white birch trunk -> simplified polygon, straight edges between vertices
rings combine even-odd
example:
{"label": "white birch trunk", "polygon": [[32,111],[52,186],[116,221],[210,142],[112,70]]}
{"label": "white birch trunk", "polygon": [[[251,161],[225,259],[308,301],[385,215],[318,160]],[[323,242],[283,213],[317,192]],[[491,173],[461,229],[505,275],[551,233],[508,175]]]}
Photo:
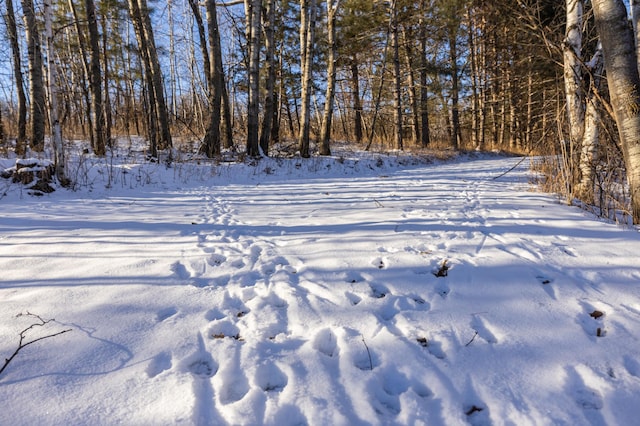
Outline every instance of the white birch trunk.
{"label": "white birch trunk", "polygon": [[632,217],[634,224],[640,224],[640,76],[638,71],[634,35],[628,24],[626,8],[622,0],[592,0],[597,29],[602,43],[608,85],[624,158],[631,199]]}
{"label": "white birch trunk", "polygon": [[567,13],[564,46],[564,75],[565,93],[569,126],[569,144],[567,156],[565,160],[569,170],[570,181],[569,186],[572,192],[575,179],[575,157],[584,132],[584,94],[581,86],[582,80],[581,62],[582,40],[583,0],[566,0]]}
{"label": "white birch trunk", "polygon": [[54,160],[56,177],[61,184],[66,185],[67,181],[65,175],[65,159],[61,128],[58,113],[58,92],[56,66],[54,59],[55,54],[53,45],[52,16],[51,0],[44,0],[45,33],[47,44],[47,62],[48,78],[49,100],[49,116],[51,128],[51,135],[55,158]]}

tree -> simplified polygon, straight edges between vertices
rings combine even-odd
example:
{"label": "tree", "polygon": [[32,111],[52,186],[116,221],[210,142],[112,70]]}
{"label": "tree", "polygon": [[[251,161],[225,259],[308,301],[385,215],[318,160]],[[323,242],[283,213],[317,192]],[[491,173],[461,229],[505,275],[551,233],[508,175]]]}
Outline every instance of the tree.
{"label": "tree", "polygon": [[275,32],[276,10],[276,0],[267,0],[266,5],[263,22],[263,26],[265,35],[265,50],[266,80],[264,110],[264,114],[259,141],[260,149],[264,155],[269,155],[269,146],[273,135],[272,131],[274,123],[275,101],[277,95],[275,91],[276,75],[275,50]]}
{"label": "tree", "polygon": [[262,4],[261,0],[245,0],[245,9],[247,28],[246,27],[247,41],[247,48],[249,60],[248,68],[249,82],[247,121],[247,139],[246,152],[248,156],[256,157],[260,155],[259,144],[259,86],[260,54],[261,32],[261,20]]}
{"label": "tree", "polygon": [[24,153],[26,149],[26,132],[27,104],[21,68],[21,54],[19,44],[18,36],[13,0],[6,0],[6,19],[7,31],[12,50],[13,66],[13,73],[15,82],[18,104],[18,131],[16,148],[16,152],[20,155]]}
{"label": "tree", "polygon": [[172,144],[167,107],[165,100],[163,79],[150,18],[150,13],[146,0],[128,0],[129,11],[138,42],[142,62],[144,66],[148,100],[147,104],[148,108],[147,116],[148,130],[150,140],[151,156],[157,157],[158,149],[170,148]]}
{"label": "tree", "polygon": [[312,67],[314,54],[315,36],[315,29],[317,10],[317,0],[300,0],[300,50],[301,68],[302,72],[301,77],[301,107],[300,126],[298,139],[300,156],[307,159],[310,155],[309,149],[310,145],[311,93],[313,87],[312,74]]}
{"label": "tree", "polygon": [[92,117],[93,149],[95,154],[100,156],[104,155],[106,151],[105,118],[102,91],[102,77],[99,46],[100,40],[94,0],[86,0],[84,1],[89,33],[90,66],[90,73],[89,77],[92,105]]}
{"label": "tree", "polygon": [[638,70],[638,59],[632,30],[628,24],[626,8],[622,0],[592,0],[596,25],[603,49],[604,61],[611,101],[617,126],[626,168],[626,172],[631,196],[632,216],[634,224],[640,224],[640,76]]}
{"label": "tree", "polygon": [[21,0],[22,4],[27,42],[29,67],[30,114],[31,130],[31,147],[36,151],[41,151],[44,149],[45,127],[45,96],[43,72],[43,61],[33,0]]}
{"label": "tree", "polygon": [[337,46],[335,26],[336,24],[336,14],[340,5],[340,0],[327,0],[326,4],[327,10],[327,32],[329,48],[327,62],[327,85],[325,97],[325,105],[320,140],[320,155],[331,155],[330,145],[332,121],[334,110],[335,95],[337,67],[336,68],[337,58]]}

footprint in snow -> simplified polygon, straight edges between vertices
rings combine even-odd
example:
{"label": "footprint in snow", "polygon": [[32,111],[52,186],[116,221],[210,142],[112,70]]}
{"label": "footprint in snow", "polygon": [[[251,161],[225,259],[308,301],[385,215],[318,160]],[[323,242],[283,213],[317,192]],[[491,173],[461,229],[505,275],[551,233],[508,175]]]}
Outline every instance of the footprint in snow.
{"label": "footprint in snow", "polygon": [[182,370],[198,377],[205,378],[214,376],[218,370],[218,365],[213,359],[210,353],[206,350],[203,339],[201,334],[198,334],[198,348],[194,353],[183,360],[180,365]]}
{"label": "footprint in snow", "polygon": [[288,378],[277,365],[270,361],[267,361],[266,363],[259,366],[256,371],[255,380],[256,384],[265,392],[282,392],[288,383]]}
{"label": "footprint in snow", "polygon": [[191,277],[191,273],[187,270],[186,266],[181,263],[180,261],[177,261],[171,265],[171,272],[176,275],[179,279],[183,280],[187,280]]}
{"label": "footprint in snow", "polygon": [[490,329],[487,322],[475,314],[471,323],[471,328],[477,332],[477,335],[489,343],[492,344],[498,343],[498,339],[495,335]]}
{"label": "footprint in snow", "polygon": [[[588,336],[597,338],[605,336],[607,332],[605,328],[605,324],[604,320],[606,315],[606,311],[602,303],[596,305],[586,302],[580,302],[583,308],[583,312],[579,314],[577,321],[582,325],[583,329]],[[607,307],[607,310],[611,310],[611,307]]]}
{"label": "footprint in snow", "polygon": [[158,375],[164,371],[169,370],[172,366],[172,358],[169,352],[162,352],[152,358],[146,370],[148,377],[152,378]]}
{"label": "footprint in snow", "polygon": [[337,338],[335,334],[330,328],[325,328],[317,332],[312,340],[312,345],[316,350],[325,355],[329,357],[337,356],[339,352],[337,342]]}
{"label": "footprint in snow", "polygon": [[386,259],[378,257],[378,258],[373,259],[371,263],[373,266],[379,269],[383,269],[387,267],[387,264]]}
{"label": "footprint in snow", "polygon": [[390,292],[388,288],[381,284],[370,284],[371,296],[371,297],[380,299],[386,297]]}
{"label": "footprint in snow", "polygon": [[161,322],[175,315],[178,311],[175,307],[167,307],[167,308],[160,309],[156,315],[157,322]]}

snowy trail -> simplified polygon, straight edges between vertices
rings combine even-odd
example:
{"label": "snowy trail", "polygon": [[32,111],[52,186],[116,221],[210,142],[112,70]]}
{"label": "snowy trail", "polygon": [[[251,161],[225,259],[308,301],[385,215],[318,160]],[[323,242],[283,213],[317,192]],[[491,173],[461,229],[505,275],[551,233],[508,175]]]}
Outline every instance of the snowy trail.
{"label": "snowy trail", "polygon": [[[397,170],[384,170],[378,175],[295,180],[266,175],[262,182],[232,178],[228,184],[114,195],[106,199],[10,200],[0,219],[0,269],[6,272],[0,284],[0,355],[15,349],[17,333],[30,324],[14,314],[28,310],[57,321],[50,330],[72,327],[73,331],[24,350],[0,377],[0,424],[268,424],[273,425],[324,424],[631,424],[636,420],[640,380],[640,280],[638,232],[595,220],[584,212],[558,204],[552,197],[530,191],[525,166],[494,180],[517,159],[489,158]],[[435,276],[445,260],[449,270]]]}

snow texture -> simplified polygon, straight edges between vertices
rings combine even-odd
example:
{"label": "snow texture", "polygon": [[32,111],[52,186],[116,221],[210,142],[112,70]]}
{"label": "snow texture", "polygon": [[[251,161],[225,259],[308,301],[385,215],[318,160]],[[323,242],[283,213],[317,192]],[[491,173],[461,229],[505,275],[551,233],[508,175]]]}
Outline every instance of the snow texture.
{"label": "snow texture", "polygon": [[33,323],[27,311],[55,321],[26,333],[27,340],[68,329],[72,331],[25,346],[0,376],[0,425],[181,425],[461,425],[637,425],[640,396],[640,237],[636,229],[608,224],[532,189],[527,163],[494,180],[520,160],[512,157],[474,155],[439,164],[417,164],[388,157],[261,161],[258,165],[157,166],[117,165],[108,172],[120,180],[104,190],[105,169],[91,168],[93,184],[73,193],[61,190],[35,199],[12,186],[0,201],[0,355],[4,360],[17,348],[19,333]]}

